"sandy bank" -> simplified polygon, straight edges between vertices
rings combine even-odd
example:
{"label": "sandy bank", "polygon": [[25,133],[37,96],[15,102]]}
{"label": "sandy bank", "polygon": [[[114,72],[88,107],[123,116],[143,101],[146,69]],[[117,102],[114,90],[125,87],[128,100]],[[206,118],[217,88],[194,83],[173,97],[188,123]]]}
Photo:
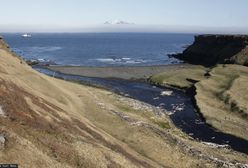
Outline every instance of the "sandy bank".
{"label": "sandy bank", "polygon": [[45,67],[51,70],[60,72],[66,74],[78,75],[88,77],[110,78],[131,79],[146,79],[153,75],[163,72],[167,71],[171,71],[188,67],[192,66],[193,65],[185,64],[178,64],[178,65],[148,66],[142,66],[138,67],[136,66],[130,67],[89,67],[77,66],[79,67],[71,66],[53,66]]}

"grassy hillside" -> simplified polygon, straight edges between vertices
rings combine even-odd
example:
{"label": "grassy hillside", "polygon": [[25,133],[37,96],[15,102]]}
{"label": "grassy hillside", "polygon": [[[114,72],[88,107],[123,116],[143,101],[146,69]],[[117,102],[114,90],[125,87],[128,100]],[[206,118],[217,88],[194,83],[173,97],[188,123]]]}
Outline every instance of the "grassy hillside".
{"label": "grassy hillside", "polygon": [[146,105],[137,101],[119,96],[107,91],[64,81],[46,76],[35,71],[19,58],[17,57],[7,49],[5,44],[1,40],[0,45],[0,126],[0,163],[17,163],[22,167],[110,167],[207,167],[216,167],[224,165],[240,165],[236,162],[246,163],[248,159],[246,155],[238,153],[228,149],[221,148],[217,150],[205,144],[194,141],[173,126],[170,120],[157,109]]}
{"label": "grassy hillside", "polygon": [[204,75],[205,74],[206,74],[208,69],[202,66],[192,65],[185,65],[187,66],[182,66],[176,69],[169,69],[164,72],[151,76],[151,78],[149,79],[152,84],[155,84],[161,86],[165,86],[170,87],[170,86],[178,88],[185,89],[190,88],[194,83],[195,82],[199,81],[205,78]]}
{"label": "grassy hillside", "polygon": [[248,140],[248,95],[248,90],[247,86],[248,80],[248,67],[237,65],[219,65],[213,68],[204,68],[201,66],[197,66],[194,65],[179,69],[176,71],[168,71],[155,75],[151,77],[151,83],[157,84],[161,86],[173,86],[179,88],[189,88],[195,84],[196,90],[196,103],[200,110],[206,120],[206,122],[218,129],[226,133],[229,133],[243,138]]}
{"label": "grassy hillside", "polygon": [[248,91],[247,85],[248,79],[248,67],[241,66],[237,65],[219,65],[210,71],[210,78],[202,80],[196,84],[196,89],[197,93],[196,98],[198,107],[206,119],[207,122],[222,131],[244,138],[248,140]]}

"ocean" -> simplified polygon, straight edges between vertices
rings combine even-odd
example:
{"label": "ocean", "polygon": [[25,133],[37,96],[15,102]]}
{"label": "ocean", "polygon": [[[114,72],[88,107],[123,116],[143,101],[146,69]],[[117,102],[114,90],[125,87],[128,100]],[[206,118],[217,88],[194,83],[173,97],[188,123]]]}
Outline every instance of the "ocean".
{"label": "ocean", "polygon": [[34,33],[31,38],[23,38],[20,33],[13,33],[11,34],[1,34],[10,46],[13,51],[22,57],[27,60],[36,60],[55,63],[59,65],[90,66],[136,66],[159,65],[175,64],[181,62],[175,58],[171,58],[167,55],[182,52],[186,46],[192,43],[194,35],[190,34],[176,34],[142,33]]}

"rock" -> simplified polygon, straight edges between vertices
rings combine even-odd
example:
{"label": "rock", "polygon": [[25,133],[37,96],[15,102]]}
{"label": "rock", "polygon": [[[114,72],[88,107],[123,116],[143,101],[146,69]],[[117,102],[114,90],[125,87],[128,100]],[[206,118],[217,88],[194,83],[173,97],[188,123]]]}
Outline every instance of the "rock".
{"label": "rock", "polygon": [[0,134],[0,149],[4,147],[5,143],[5,141],[6,141],[4,136]]}
{"label": "rock", "polygon": [[5,113],[0,105],[0,117],[5,117]]}
{"label": "rock", "polygon": [[181,111],[183,111],[185,107],[185,104],[183,103],[181,104],[172,104],[172,108],[174,112]]}
{"label": "rock", "polygon": [[171,96],[173,92],[174,91],[162,91],[161,94],[161,96]]}
{"label": "rock", "polygon": [[56,63],[50,60],[44,59],[33,59],[29,60],[26,60],[26,63],[31,66],[38,65],[43,66],[56,65]]}
{"label": "rock", "polygon": [[208,66],[212,66],[218,63],[228,63],[239,64],[248,66],[248,35],[197,35],[199,36],[195,36],[195,40],[193,44],[188,47],[183,53],[179,54],[175,54],[174,57],[175,57],[189,63],[194,64],[198,64]]}
{"label": "rock", "polygon": [[104,103],[98,103],[97,105],[102,109],[106,109],[106,107]]}
{"label": "rock", "polygon": [[40,63],[36,60],[27,60],[26,63],[31,66],[36,65],[38,65]]}
{"label": "rock", "polygon": [[221,145],[213,143],[207,142],[202,142],[202,144],[204,144],[212,148],[218,148],[216,149],[221,148],[231,149],[229,148],[231,147],[227,144]]}

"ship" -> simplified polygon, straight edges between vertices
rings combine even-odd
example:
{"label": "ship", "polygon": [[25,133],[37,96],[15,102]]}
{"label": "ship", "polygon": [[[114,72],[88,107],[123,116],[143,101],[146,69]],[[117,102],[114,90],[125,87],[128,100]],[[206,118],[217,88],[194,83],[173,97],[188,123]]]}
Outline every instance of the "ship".
{"label": "ship", "polygon": [[31,35],[31,34],[26,33],[22,35],[22,37],[27,38],[33,37]]}

